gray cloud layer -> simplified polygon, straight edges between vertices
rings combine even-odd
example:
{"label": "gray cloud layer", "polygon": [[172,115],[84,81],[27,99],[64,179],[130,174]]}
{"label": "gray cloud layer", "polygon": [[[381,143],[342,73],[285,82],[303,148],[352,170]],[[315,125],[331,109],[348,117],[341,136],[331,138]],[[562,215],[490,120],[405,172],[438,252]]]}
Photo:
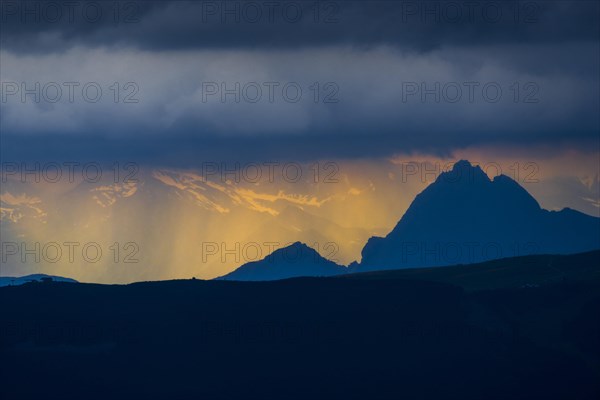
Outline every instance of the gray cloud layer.
{"label": "gray cloud layer", "polygon": [[[597,147],[599,99],[598,2],[501,2],[437,1],[323,2],[223,2],[219,1],[163,2],[28,2],[2,1],[0,51],[2,158],[40,156],[51,147],[56,155],[98,157],[102,154],[167,163],[190,164],[201,154],[214,157],[348,157],[385,156],[399,152],[426,151],[441,154],[463,146],[496,144],[566,146],[593,149]],[[81,91],[87,84],[102,88],[102,96],[96,103],[83,98]],[[302,98],[292,102],[281,90],[288,85],[302,88]],[[32,94],[23,96],[23,87],[33,89],[39,83],[42,98],[37,102]],[[63,95],[56,101],[47,101],[59,85]],[[223,87],[233,89],[239,84],[238,93],[221,96]],[[65,85],[77,83],[72,102]],[[277,85],[271,102],[268,84]],[[256,86],[263,92],[256,102]],[[123,103],[128,97],[138,102]]]}

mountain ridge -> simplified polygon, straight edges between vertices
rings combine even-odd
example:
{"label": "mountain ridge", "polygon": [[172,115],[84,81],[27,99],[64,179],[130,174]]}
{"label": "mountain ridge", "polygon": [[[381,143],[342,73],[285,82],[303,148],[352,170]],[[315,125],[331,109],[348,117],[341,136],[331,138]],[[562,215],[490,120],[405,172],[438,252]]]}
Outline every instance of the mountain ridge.
{"label": "mountain ridge", "polygon": [[381,269],[391,269],[428,266],[441,266],[462,263],[471,263],[510,256],[533,254],[572,254],[600,248],[600,219],[566,208],[560,211],[549,211],[542,208],[534,197],[515,181],[506,175],[499,175],[492,180],[479,168],[464,159],[455,164],[453,169],[442,174],[415,198],[404,215],[387,236],[370,238],[363,249],[361,262],[355,265],[357,272]]}

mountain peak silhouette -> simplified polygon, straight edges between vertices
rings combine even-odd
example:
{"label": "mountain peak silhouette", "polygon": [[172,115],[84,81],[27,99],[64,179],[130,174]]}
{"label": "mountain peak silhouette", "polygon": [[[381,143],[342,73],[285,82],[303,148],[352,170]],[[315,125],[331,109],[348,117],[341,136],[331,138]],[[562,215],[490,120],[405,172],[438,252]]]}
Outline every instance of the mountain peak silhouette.
{"label": "mountain peak silhouette", "polygon": [[486,173],[477,165],[473,165],[467,160],[460,160],[454,164],[452,169],[441,173],[436,180],[436,182],[458,183],[479,182],[490,182],[490,180]]}
{"label": "mountain peak silhouette", "polygon": [[234,271],[217,279],[222,280],[264,281],[291,278],[295,277],[318,276],[330,276],[342,274],[347,272],[347,268],[339,265],[321,256],[317,251],[303,243],[297,241],[285,247],[277,249],[260,261],[255,261],[247,263],[243,265]]}
{"label": "mountain peak silhouette", "polygon": [[541,208],[539,204],[523,187],[506,175],[496,176],[492,181],[479,166],[473,166],[468,160],[461,160],[455,164],[452,170],[440,174],[437,179],[417,196],[395,227],[385,238],[372,237],[362,251],[362,259],[357,271],[427,266],[437,266],[486,261],[490,259],[532,254],[567,254],[581,252],[600,248],[600,219],[572,210],[549,212]]}
{"label": "mountain peak silhouette", "polygon": [[309,257],[321,257],[314,249],[299,241],[297,241],[287,246],[280,248],[272,252],[272,253],[265,257],[264,261],[278,261],[285,260],[290,262],[294,262],[303,260]]}

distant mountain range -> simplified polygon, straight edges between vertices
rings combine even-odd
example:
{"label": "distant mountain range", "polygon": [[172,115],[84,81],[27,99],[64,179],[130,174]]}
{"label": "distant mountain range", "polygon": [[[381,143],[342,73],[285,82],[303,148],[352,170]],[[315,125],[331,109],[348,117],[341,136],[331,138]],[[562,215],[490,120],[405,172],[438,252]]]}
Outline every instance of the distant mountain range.
{"label": "distant mountain range", "polygon": [[66,282],[77,283],[77,281],[73,279],[56,276],[41,274],[33,274],[29,275],[20,277],[0,277],[0,287],[7,286],[16,286],[32,282]]}
{"label": "distant mountain range", "polygon": [[[455,164],[452,170],[441,174],[435,181],[417,196],[393,230],[386,237],[371,237],[362,251],[362,260],[345,268],[327,260],[305,245],[298,243],[275,252],[263,260],[246,264],[220,279],[243,280],[271,280],[302,276],[328,276],[347,273],[420,267],[429,267],[479,263],[489,260],[537,254],[571,254],[600,249],[600,219],[568,208],[558,211],[543,210],[536,200],[519,184],[505,175],[499,175],[492,180],[479,168],[464,160]],[[307,254],[299,261],[292,261],[281,256],[286,253],[294,254],[299,251]]]}
{"label": "distant mountain range", "polygon": [[[8,257],[1,267],[3,274],[12,275],[37,273],[41,267],[50,274],[65,275],[75,267],[77,280],[100,282],[128,282],[191,277],[249,280],[269,280],[303,276],[328,276],[345,273],[479,263],[489,260],[533,254],[571,254],[600,249],[600,219],[568,208],[558,211],[544,210],[526,190],[509,177],[501,174],[492,180],[478,167],[461,160],[419,194],[393,229],[384,237],[379,237],[381,230],[346,227],[331,216],[343,201],[330,190],[317,197],[303,197],[291,183],[275,195],[258,185],[236,185],[231,182],[213,182],[191,172],[159,170],[141,171],[135,182],[113,183],[111,175],[96,183],[81,183],[49,195],[36,186],[23,186],[11,181],[4,184],[0,200],[0,229],[3,241],[32,242],[98,242],[107,251],[116,242],[123,246],[134,241],[141,250],[135,254],[136,268],[125,268],[108,256],[92,269],[78,256],[73,264],[23,263],[18,256]],[[240,243],[257,243],[261,253],[234,271],[242,262],[239,255],[229,256],[223,253]],[[207,254],[198,243],[220,244],[218,254]],[[293,262],[280,255],[287,253],[292,254],[301,248],[306,256]],[[269,256],[271,242],[277,244],[278,251]],[[281,249],[282,243],[295,243],[289,248]]]}

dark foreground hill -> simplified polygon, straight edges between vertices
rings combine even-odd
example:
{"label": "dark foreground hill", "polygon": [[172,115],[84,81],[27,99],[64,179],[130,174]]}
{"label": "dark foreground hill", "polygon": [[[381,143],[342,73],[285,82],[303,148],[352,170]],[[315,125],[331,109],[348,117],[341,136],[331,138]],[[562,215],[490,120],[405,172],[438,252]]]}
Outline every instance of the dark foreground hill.
{"label": "dark foreground hill", "polygon": [[349,274],[344,276],[349,279],[373,279],[377,280],[398,279],[425,280],[446,283],[459,286],[468,291],[479,290],[532,288],[563,283],[600,283],[600,250],[572,255],[535,255],[507,258],[474,264],[440,267],[388,270]]}
{"label": "dark foreground hill", "polygon": [[[600,285],[592,272],[599,267],[597,252],[554,261],[566,279],[539,280],[545,270],[530,269],[528,280],[538,279],[535,285],[500,285],[495,290],[466,290],[445,280],[470,288],[471,280],[460,282],[460,268],[470,277],[470,266],[457,267],[452,279],[423,275],[390,276],[373,274],[327,278],[301,278],[273,282],[177,281],[132,284],[123,286],[62,283],[36,283],[0,288],[0,301],[3,306],[0,348],[0,389],[5,399],[329,399],[595,399],[600,398]],[[504,269],[511,276],[517,268],[506,264],[525,260],[498,260],[499,265],[485,267],[494,281]],[[546,265],[548,260],[528,260],[531,265]],[[478,283],[488,280],[485,276],[477,276]]]}

